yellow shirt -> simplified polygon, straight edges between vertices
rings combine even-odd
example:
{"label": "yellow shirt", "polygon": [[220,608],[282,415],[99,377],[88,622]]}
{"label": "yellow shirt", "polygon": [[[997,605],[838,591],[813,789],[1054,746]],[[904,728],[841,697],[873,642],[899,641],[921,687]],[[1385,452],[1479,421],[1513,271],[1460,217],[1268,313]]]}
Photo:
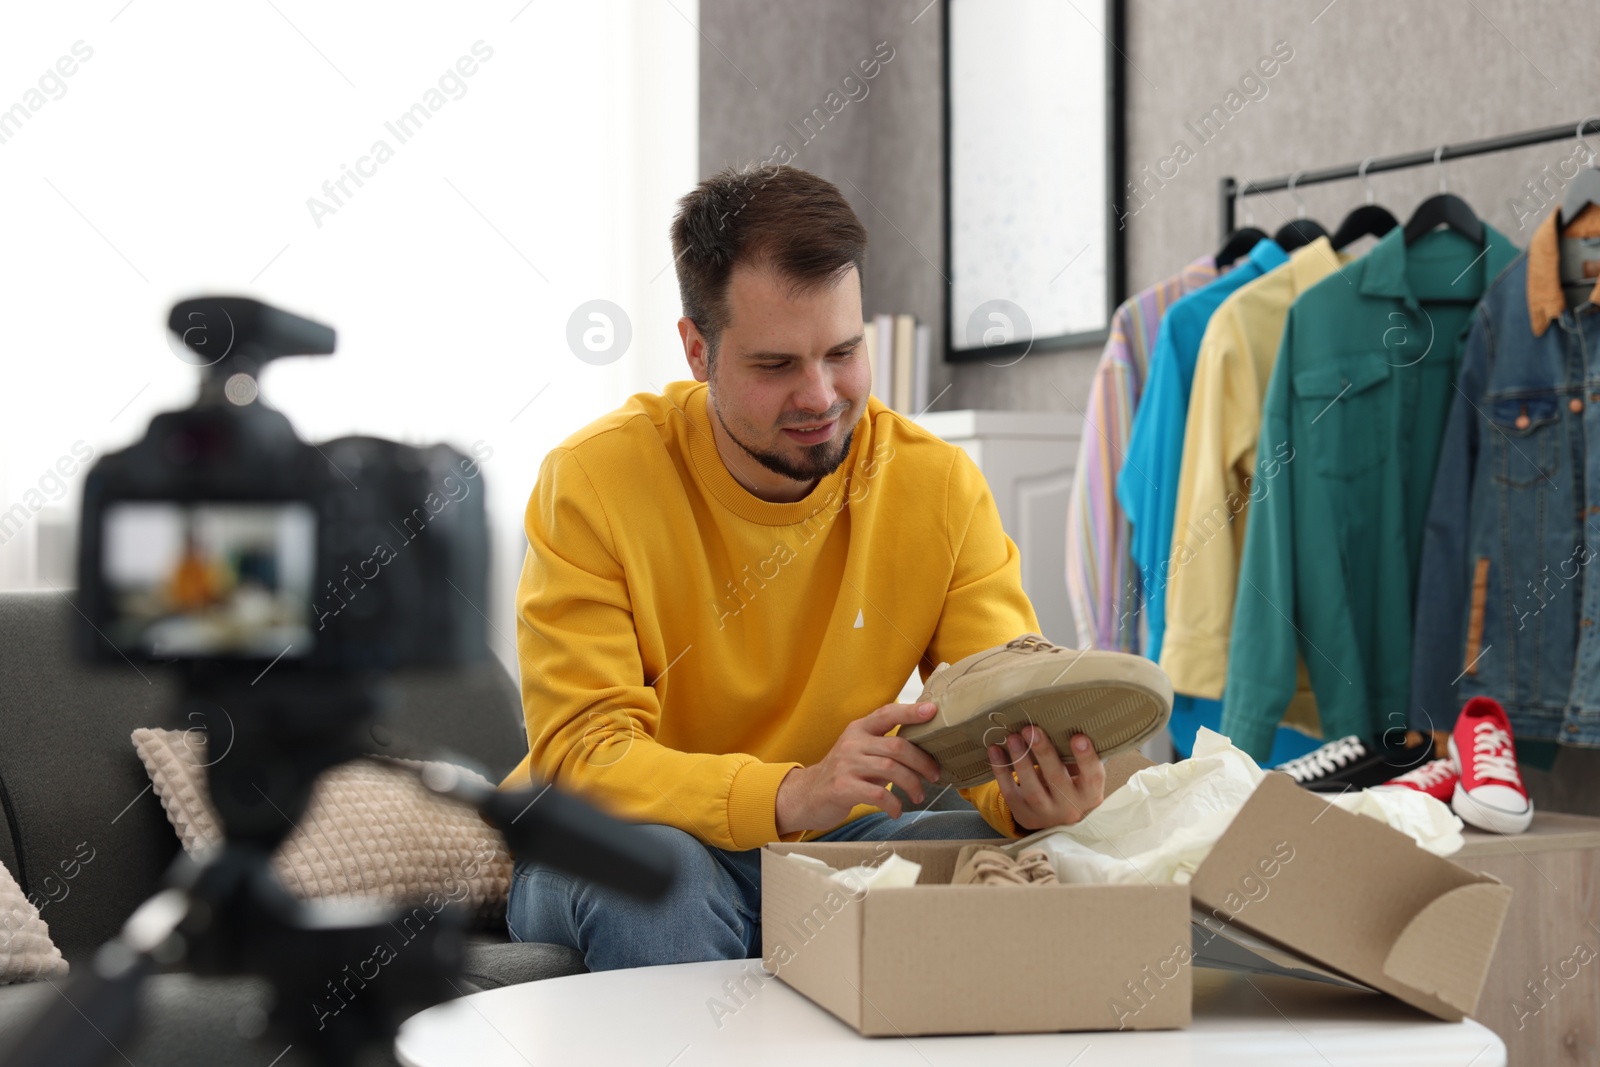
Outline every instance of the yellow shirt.
{"label": "yellow shirt", "polygon": [[[1160,659],[1177,692],[1215,699],[1223,696],[1234,602],[1250,502],[1274,490],[1273,480],[1294,455],[1262,457],[1265,477],[1256,479],[1257,449],[1264,393],[1277,357],[1289,307],[1301,293],[1331,275],[1353,257],[1335,252],[1325,236],[1292,253],[1289,261],[1225,298],[1206,328],[1196,365],[1186,424],[1167,594],[1167,631]],[[1305,725],[1309,709],[1302,706],[1284,719]],[[1301,701],[1311,701],[1309,685],[1301,668]]]}
{"label": "yellow shirt", "polygon": [[[914,668],[924,680],[933,668],[1039,629],[1036,614],[1022,589],[1019,551],[1003,530],[987,482],[968,455],[870,397],[845,462],[800,502],[771,504],[735,482],[716,449],[708,417],[706,384],[671,382],[662,395],[642,393],[553,448],[542,464],[524,519],[529,545],[516,597],[521,688],[530,752],[500,786],[530,787],[530,775],[576,793],[622,819],[676,826],[717,847],[743,850],[778,840],[774,798],[785,773],[821,761],[848,723],[895,699]],[[962,792],[998,832],[1020,834],[993,781]],[[860,803],[850,819],[879,810]]]}

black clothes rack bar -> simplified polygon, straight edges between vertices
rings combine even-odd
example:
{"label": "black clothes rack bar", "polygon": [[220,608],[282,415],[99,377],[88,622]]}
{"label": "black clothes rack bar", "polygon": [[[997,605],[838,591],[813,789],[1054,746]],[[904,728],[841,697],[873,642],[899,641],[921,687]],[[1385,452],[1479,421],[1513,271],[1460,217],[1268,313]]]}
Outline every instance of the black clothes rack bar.
{"label": "black clothes rack bar", "polygon": [[[1453,145],[1446,145],[1393,156],[1373,158],[1366,164],[1366,174],[1418,167],[1455,159],[1501,152],[1532,145],[1576,138],[1582,133],[1600,133],[1600,117],[1586,120]],[[1289,189],[1292,180],[1295,189],[1314,184],[1357,178],[1362,170],[1360,162],[1239,184],[1232,175],[1219,178],[1219,199],[1222,240],[1235,230],[1235,206],[1238,198]]]}

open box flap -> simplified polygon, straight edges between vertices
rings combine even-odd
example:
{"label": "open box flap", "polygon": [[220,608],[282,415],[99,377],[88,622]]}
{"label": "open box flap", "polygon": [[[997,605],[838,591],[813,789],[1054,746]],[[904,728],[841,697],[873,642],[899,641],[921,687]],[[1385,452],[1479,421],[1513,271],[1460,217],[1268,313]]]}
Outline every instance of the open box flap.
{"label": "open box flap", "polygon": [[1372,992],[1370,987],[1317,965],[1290,951],[1261,939],[1196,908],[1192,916],[1193,965],[1208,968],[1311,980],[1346,988]]}
{"label": "open box flap", "polygon": [[1431,994],[1467,1015],[1473,1012],[1486,979],[1492,952],[1483,952],[1476,943],[1462,944],[1457,935],[1461,930],[1494,931],[1488,939],[1491,949],[1500,932],[1513,890],[1496,882],[1464,885],[1436,899],[1411,921],[1389,952],[1384,964],[1385,974],[1423,992]]}
{"label": "open box flap", "polygon": [[1459,888],[1481,884],[1510,893],[1488,876],[1478,875],[1420,849],[1411,838],[1371,818],[1346,812],[1275,772],[1262,782],[1195,874],[1190,887],[1194,901],[1207,914],[1285,947],[1309,962],[1350,977],[1443,1019],[1457,1020],[1472,1011],[1499,934],[1504,911],[1485,906],[1494,894],[1464,894],[1462,900],[1477,903],[1448,905],[1423,927],[1436,931],[1446,915],[1459,924],[1449,934],[1450,954],[1440,952],[1436,940],[1425,953],[1416,933],[1405,951],[1391,961],[1391,952],[1428,907]]}

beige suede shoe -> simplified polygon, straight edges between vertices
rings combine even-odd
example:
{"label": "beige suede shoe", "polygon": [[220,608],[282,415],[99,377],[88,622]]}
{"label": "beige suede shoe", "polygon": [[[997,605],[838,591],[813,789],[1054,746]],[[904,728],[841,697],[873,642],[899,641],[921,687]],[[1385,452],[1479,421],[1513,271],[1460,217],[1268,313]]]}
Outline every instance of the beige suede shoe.
{"label": "beige suede shoe", "polygon": [[1015,858],[998,848],[978,846],[965,846],[958,854],[958,864],[950,884],[1013,885],[1057,884],[1058,878],[1048,855],[1043,849],[1027,849]]}
{"label": "beige suede shoe", "polygon": [[918,702],[934,702],[940,710],[926,723],[902,725],[898,734],[928,752],[941,764],[939,783],[966,789],[994,778],[986,753],[987,744],[1003,745],[1007,735],[1030,723],[1045,731],[1066,763],[1076,762],[1069,743],[1074,733],[1087,735],[1101,759],[1140,744],[1167,724],[1174,701],[1170,680],[1159,665],[1141,656],[1108,651],[1067,649],[1031,633],[950,664],[941,663],[929,677]]}

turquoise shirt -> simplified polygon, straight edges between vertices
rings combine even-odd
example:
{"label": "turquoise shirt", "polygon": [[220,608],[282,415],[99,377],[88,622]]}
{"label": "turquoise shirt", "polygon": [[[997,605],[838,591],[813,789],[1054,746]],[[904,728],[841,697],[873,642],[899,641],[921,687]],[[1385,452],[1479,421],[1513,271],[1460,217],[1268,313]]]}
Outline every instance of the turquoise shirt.
{"label": "turquoise shirt", "polygon": [[[1201,341],[1210,318],[1228,295],[1286,261],[1288,256],[1273,240],[1260,240],[1245,259],[1211,283],[1175,301],[1160,324],[1144,394],[1136,413],[1117,485],[1117,496],[1130,523],[1130,555],[1139,569],[1148,638],[1143,652],[1153,660],[1159,660],[1165,626],[1166,584],[1176,509],[1189,395]],[[1199,724],[1215,725],[1222,711],[1219,701],[1177,694],[1170,727],[1177,750],[1186,757]]]}
{"label": "turquoise shirt", "polygon": [[1253,488],[1231,638],[1222,727],[1235,744],[1259,760],[1268,754],[1277,724],[1296,689],[1296,653],[1304,657],[1325,738],[1357,734],[1372,743],[1387,731],[1406,729],[1411,668],[1413,606],[1427,506],[1465,334],[1474,306],[1488,285],[1519,253],[1506,237],[1485,225],[1484,244],[1474,244],[1453,230],[1436,230],[1407,247],[1402,227],[1391,231],[1366,255],[1310,288],[1292,305],[1264,405],[1258,451],[1274,468],[1258,463],[1255,477],[1270,484]]}
{"label": "turquoise shirt", "polygon": [[1287,254],[1273,240],[1260,240],[1239,264],[1207,285],[1175,301],[1160,324],[1144,394],[1136,413],[1117,485],[1117,496],[1131,525],[1130,552],[1140,572],[1148,631],[1145,655],[1159,661],[1165,625],[1165,591],[1175,518],[1189,395],[1203,334],[1213,314],[1229,294],[1287,261]]}

